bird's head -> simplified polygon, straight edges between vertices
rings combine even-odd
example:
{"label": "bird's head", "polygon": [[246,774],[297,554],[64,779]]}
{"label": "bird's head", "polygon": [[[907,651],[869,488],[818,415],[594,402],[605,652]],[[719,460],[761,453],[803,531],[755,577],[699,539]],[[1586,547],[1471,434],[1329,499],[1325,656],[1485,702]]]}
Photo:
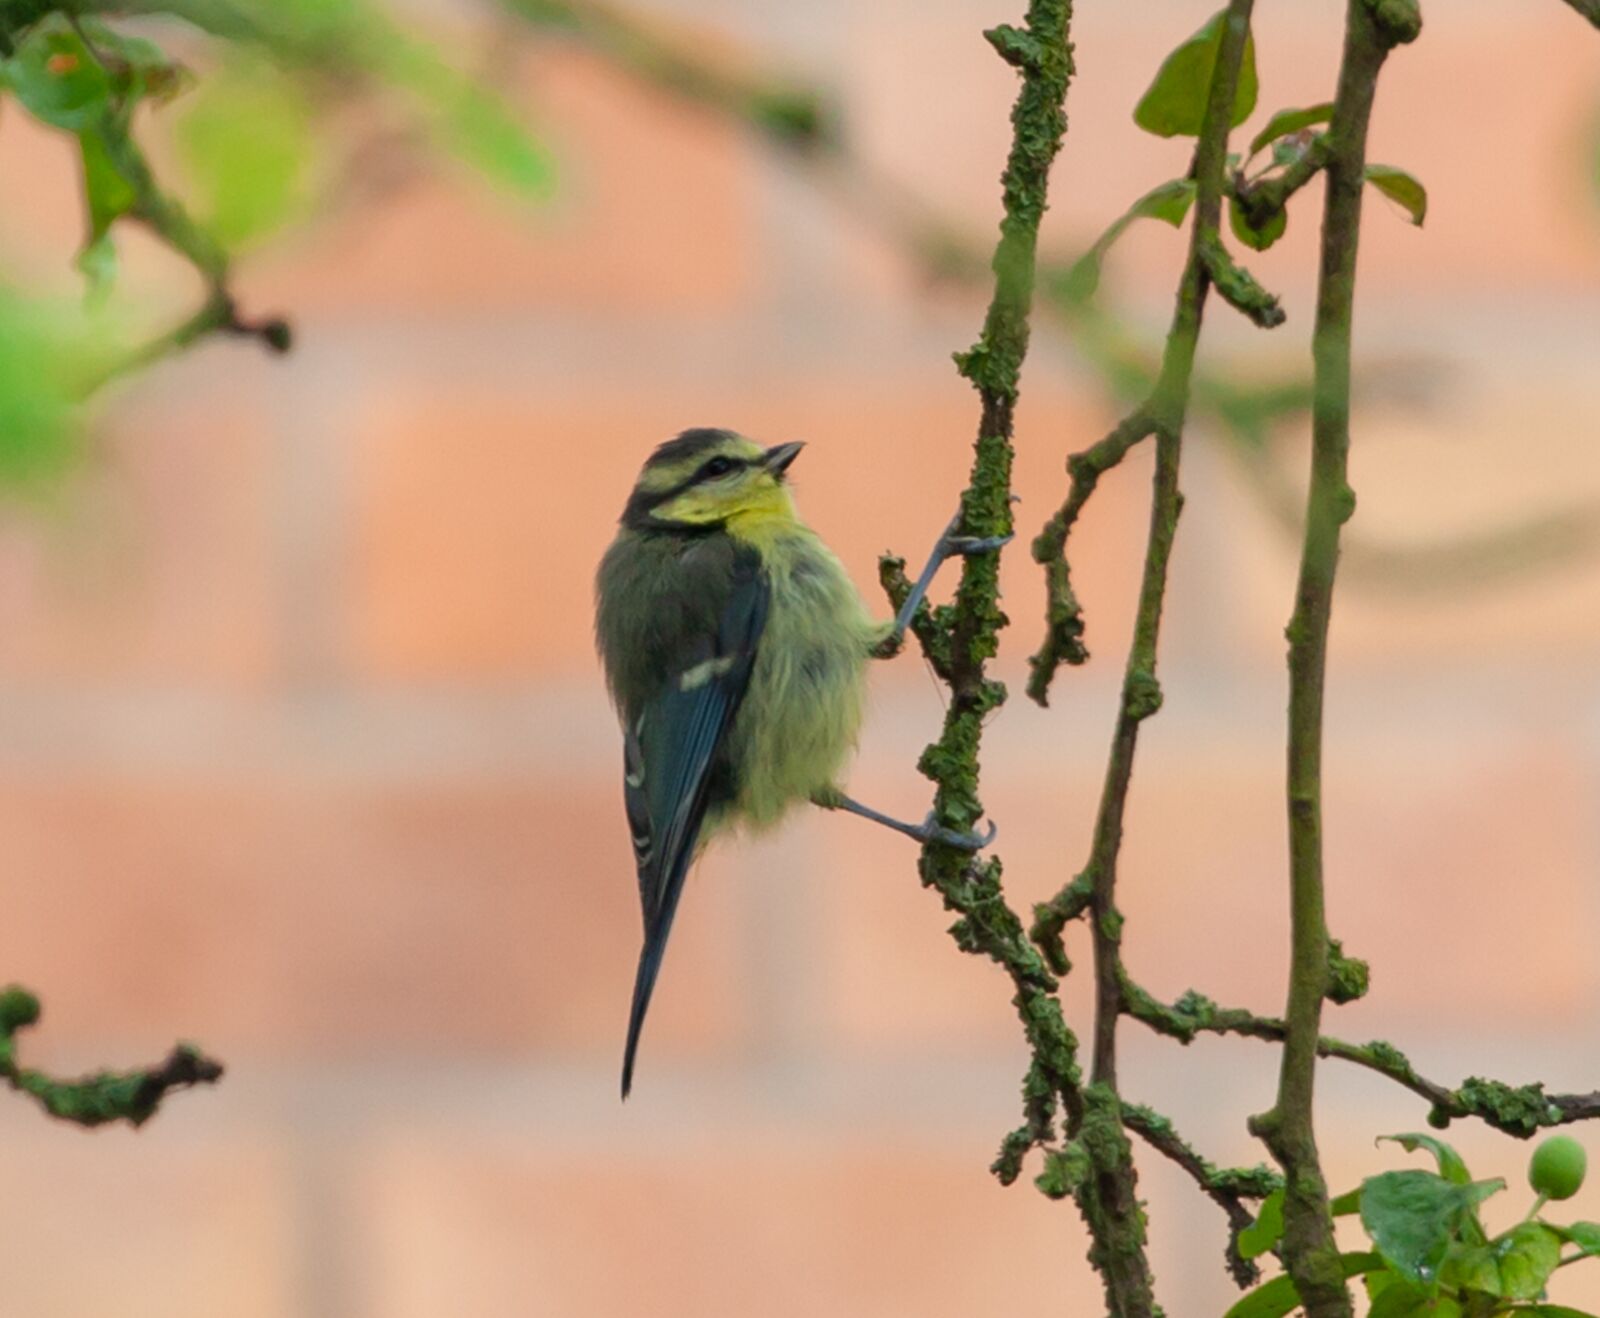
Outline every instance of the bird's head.
{"label": "bird's head", "polygon": [[786,471],[803,446],[799,441],[764,448],[731,431],[712,429],[689,430],[658,447],[644,465],[621,520],[624,526],[637,530],[653,529],[704,530],[723,526],[734,520],[794,520],[794,508],[786,483]]}

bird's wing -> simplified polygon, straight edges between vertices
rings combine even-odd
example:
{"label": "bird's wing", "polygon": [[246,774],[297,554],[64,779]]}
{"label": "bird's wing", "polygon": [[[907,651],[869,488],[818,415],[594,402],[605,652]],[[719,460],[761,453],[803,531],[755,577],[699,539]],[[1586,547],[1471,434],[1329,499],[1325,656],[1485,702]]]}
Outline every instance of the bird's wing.
{"label": "bird's wing", "polygon": [[623,1097],[628,1094],[639,1038],[680,895],[707,808],[713,771],[748,685],[769,602],[769,585],[756,554],[735,554],[733,574],[720,580],[726,595],[713,629],[694,638],[675,656],[666,682],[639,709],[626,711],[624,796],[635,848],[645,939],[635,979],[622,1078]]}

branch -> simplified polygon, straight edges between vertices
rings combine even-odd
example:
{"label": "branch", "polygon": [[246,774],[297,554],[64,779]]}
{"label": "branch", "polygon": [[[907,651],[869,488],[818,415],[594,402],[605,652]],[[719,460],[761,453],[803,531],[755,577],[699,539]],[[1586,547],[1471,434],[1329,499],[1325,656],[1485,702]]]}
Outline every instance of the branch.
{"label": "branch", "polygon": [[1322,1005],[1329,988],[1329,944],[1325,915],[1321,814],[1321,752],[1327,640],[1341,528],[1355,508],[1347,481],[1350,393],[1350,345],[1367,133],[1378,75],[1391,47],[1416,38],[1422,23],[1416,0],[1349,0],[1344,50],[1328,136],[1330,141],[1317,314],[1314,333],[1313,456],[1296,607],[1289,626],[1290,703],[1287,790],[1291,861],[1291,965],[1284,1042],[1276,1103],[1250,1123],[1285,1171],[1286,1184],[1283,1259],[1309,1318],[1347,1318],[1353,1310],[1340,1263],[1313,1127],[1313,1097]]}
{"label": "branch", "polygon": [[[1372,1070],[1429,1102],[1428,1122],[1442,1128],[1455,1119],[1477,1118],[1501,1133],[1526,1139],[1541,1129],[1600,1118],[1600,1092],[1547,1094],[1540,1082],[1516,1086],[1483,1077],[1470,1077],[1453,1089],[1421,1075],[1403,1052],[1385,1040],[1358,1044],[1322,1034],[1316,1041],[1316,1055],[1344,1061]],[[1191,989],[1172,1005],[1161,1002],[1125,974],[1121,987],[1124,1012],[1153,1030],[1187,1045],[1200,1033],[1239,1036],[1280,1043],[1286,1036],[1283,1018],[1258,1015],[1246,1009],[1223,1007]]]}
{"label": "branch", "polygon": [[1566,3],[1598,29],[1600,29],[1600,0],[1566,0]]}
{"label": "branch", "polygon": [[1232,183],[1232,196],[1237,201],[1252,229],[1264,229],[1285,206],[1289,198],[1306,185],[1325,168],[1331,156],[1331,149],[1326,132],[1313,135],[1305,149],[1281,172],[1247,182],[1241,174],[1236,174]]}
{"label": "branch", "polygon": [[1155,419],[1142,407],[1129,414],[1112,432],[1089,448],[1070,456],[1067,465],[1071,481],[1066,501],[1031,544],[1033,560],[1046,568],[1046,636],[1040,650],[1029,659],[1031,672],[1027,694],[1043,707],[1048,705],[1048,684],[1062,661],[1079,666],[1090,657],[1082,642],[1084,627],[1081,605],[1071,587],[1070,566],[1065,553],[1068,537],[1082,509],[1097,486],[1100,477],[1120,463],[1132,447],[1155,432]]}
{"label": "branch", "polygon": [[[1046,572],[1046,637],[1030,662],[1029,694],[1038,704],[1047,705],[1049,686],[1061,662],[1080,664],[1086,659],[1081,608],[1071,588],[1065,549],[1068,534],[1103,473],[1119,463],[1133,445],[1152,433],[1158,436],[1157,485],[1164,483],[1162,449],[1169,448],[1170,490],[1158,498],[1146,565],[1145,592],[1155,588],[1148,618],[1143,600],[1135,637],[1147,635],[1148,645],[1137,645],[1129,660],[1129,682],[1137,669],[1142,695],[1132,699],[1140,708],[1152,699],[1155,703],[1141,718],[1160,705],[1159,687],[1154,685],[1154,647],[1171,538],[1158,556],[1157,522],[1175,521],[1180,500],[1176,485],[1177,451],[1189,405],[1195,356],[1206,295],[1213,284],[1231,302],[1262,325],[1277,325],[1284,317],[1276,302],[1228,257],[1220,239],[1221,204],[1226,191],[1227,147],[1234,93],[1253,4],[1236,0],[1228,6],[1228,21],[1209,93],[1207,109],[1192,171],[1197,183],[1189,255],[1179,284],[1176,307],[1157,379],[1149,397],[1103,440],[1068,461],[1072,480],[1066,500],[1033,543],[1033,555]],[[1121,802],[1115,803],[1117,833],[1120,837]],[[1124,710],[1130,707],[1130,690],[1125,685]],[[1131,740],[1127,750],[1131,769]]]}
{"label": "branch", "polygon": [[1263,1198],[1282,1186],[1282,1179],[1266,1167],[1218,1169],[1178,1135],[1170,1120],[1145,1106],[1125,1102],[1121,1105],[1124,1124],[1183,1170],[1195,1181],[1199,1188],[1223,1210],[1229,1221],[1229,1239],[1224,1253],[1230,1275],[1242,1289],[1255,1284],[1260,1278],[1259,1266],[1239,1253],[1239,1234],[1254,1223],[1255,1215],[1246,1205],[1246,1200]]}
{"label": "branch", "polygon": [[[958,368],[979,392],[982,412],[970,481],[962,498],[961,533],[978,537],[1011,532],[1010,480],[1014,403],[1028,340],[1038,226],[1046,204],[1049,170],[1065,130],[1064,99],[1072,72],[1069,0],[1030,0],[1025,29],[1000,27],[985,36],[1023,75],[1013,115],[1013,141],[1003,179],[1004,215],[993,261],[994,289],[981,336],[974,348],[957,356]],[[924,883],[936,889],[959,918],[951,933],[963,950],[988,955],[1006,969],[1016,990],[1014,1001],[1034,1056],[1024,1088],[1025,1126],[1006,1141],[994,1168],[1003,1181],[1015,1178],[1028,1145],[1051,1139],[1057,1099],[1065,1103],[1071,1122],[1082,1120],[1075,1041],[1054,995],[1056,981],[1003,896],[999,859],[976,860],[935,840],[924,847],[919,868]],[[936,784],[935,813],[946,828],[969,830],[984,813],[978,793],[979,757],[984,718],[1005,699],[1005,687],[985,674],[1004,620],[1000,610],[997,553],[965,557],[954,604],[920,616],[914,631],[951,693],[941,738],[924,752],[918,767]],[[894,559],[880,565],[892,599],[898,591]]]}
{"label": "branch", "polygon": [[594,0],[500,0],[506,11],[539,27],[570,34],[647,83],[740,120],[782,145],[808,149],[828,145],[835,136],[819,96],[812,90],[786,80],[761,77],[708,60],[701,51],[675,46],[647,23],[621,7]]}
{"label": "branch", "polygon": [[18,1067],[15,1056],[15,1034],[37,1022],[42,1012],[37,996],[14,984],[0,991],[0,1074],[13,1089],[31,1095],[50,1116],[88,1128],[121,1120],[137,1128],[154,1115],[170,1092],[202,1084],[215,1084],[225,1072],[222,1065],[191,1045],[179,1044],[158,1066],[125,1072],[102,1071],[76,1080],[60,1080],[39,1071]]}

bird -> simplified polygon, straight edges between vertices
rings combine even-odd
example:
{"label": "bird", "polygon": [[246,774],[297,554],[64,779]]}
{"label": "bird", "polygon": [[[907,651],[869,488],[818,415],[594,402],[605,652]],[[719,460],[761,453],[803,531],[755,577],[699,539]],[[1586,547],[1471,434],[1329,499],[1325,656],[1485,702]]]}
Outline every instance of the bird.
{"label": "bird", "polygon": [[623,735],[623,797],[636,865],[644,933],[630,1007],[621,1080],[624,1101],[631,1089],[641,1033],[688,871],[707,840],[737,825],[756,832],[772,827],[795,805],[807,802],[856,814],[925,842],[935,840],[974,852],[994,837],[938,827],[932,815],[921,825],[906,824],[849,798],[838,784],[862,722],[866,670],[872,657],[896,651],[940,564],[953,555],[994,551],[1011,538],[956,536],[959,514],[948,525],[894,621],[874,620],[836,554],[797,516],[788,471],[805,445],[795,440],[765,448],[731,429],[691,428],[655,448],[643,465],[596,575],[596,644]]}

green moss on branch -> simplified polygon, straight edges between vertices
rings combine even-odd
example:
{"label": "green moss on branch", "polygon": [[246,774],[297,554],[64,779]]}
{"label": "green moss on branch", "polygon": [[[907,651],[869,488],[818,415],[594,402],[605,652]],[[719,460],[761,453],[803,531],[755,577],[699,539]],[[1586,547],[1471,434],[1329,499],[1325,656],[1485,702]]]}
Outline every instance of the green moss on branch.
{"label": "green moss on branch", "polygon": [[180,1044],[157,1066],[123,1072],[103,1071],[82,1078],[65,1080],[17,1065],[16,1033],[37,1023],[42,1012],[37,996],[15,984],[0,991],[0,1074],[10,1087],[33,1098],[49,1115],[87,1128],[123,1120],[136,1128],[155,1114],[169,1093],[196,1085],[216,1083],[223,1074],[223,1066],[192,1045]]}

